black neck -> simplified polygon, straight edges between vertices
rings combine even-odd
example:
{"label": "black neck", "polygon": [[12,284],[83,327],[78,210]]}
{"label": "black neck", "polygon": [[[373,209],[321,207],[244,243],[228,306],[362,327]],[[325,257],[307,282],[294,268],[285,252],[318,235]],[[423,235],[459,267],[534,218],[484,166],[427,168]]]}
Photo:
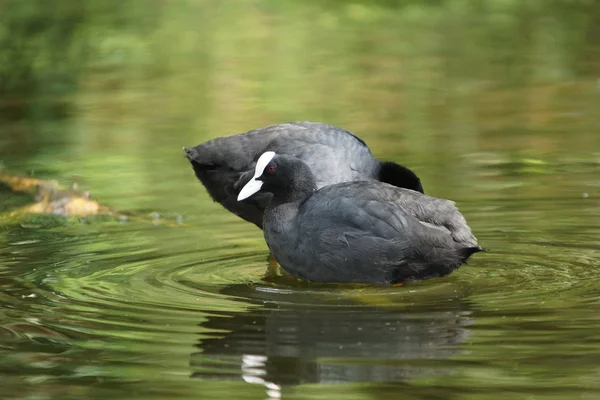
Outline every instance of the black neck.
{"label": "black neck", "polygon": [[296,202],[300,202],[311,196],[317,189],[316,183],[312,174],[307,174],[305,175],[297,176],[294,180],[284,187],[279,188],[279,190],[273,191],[273,198],[271,202],[274,204],[280,204]]}

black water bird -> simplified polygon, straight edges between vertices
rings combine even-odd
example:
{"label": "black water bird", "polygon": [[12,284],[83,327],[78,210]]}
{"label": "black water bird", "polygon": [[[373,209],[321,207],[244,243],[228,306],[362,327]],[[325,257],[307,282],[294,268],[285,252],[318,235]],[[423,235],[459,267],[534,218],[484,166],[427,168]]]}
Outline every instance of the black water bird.
{"label": "black water bird", "polygon": [[293,276],[302,280],[322,282],[353,282],[391,284],[445,276],[463,264],[474,253],[482,251],[465,220],[452,201],[430,197],[416,191],[397,187],[377,181],[359,181],[339,183],[318,189],[317,180],[306,163],[295,157],[266,152],[257,161],[253,176],[239,193],[238,200],[242,201],[264,191],[273,195],[265,211],[263,226],[265,239],[271,252],[280,265]]}
{"label": "black water bird", "polygon": [[197,177],[204,185],[214,201],[219,203],[228,210],[246,220],[262,228],[264,210],[271,197],[271,193],[260,193],[243,202],[238,202],[236,198],[240,190],[250,179],[254,173],[256,162],[260,155],[267,151],[273,151],[279,154],[294,156],[304,161],[312,170],[317,188],[336,183],[361,180],[377,180],[396,186],[411,189],[422,193],[423,189],[420,180],[414,172],[404,166],[391,162],[383,162],[374,158],[364,141],[355,135],[338,127],[316,122],[296,122],[274,125],[257,129],[244,133],[217,138],[193,147],[184,149]]}

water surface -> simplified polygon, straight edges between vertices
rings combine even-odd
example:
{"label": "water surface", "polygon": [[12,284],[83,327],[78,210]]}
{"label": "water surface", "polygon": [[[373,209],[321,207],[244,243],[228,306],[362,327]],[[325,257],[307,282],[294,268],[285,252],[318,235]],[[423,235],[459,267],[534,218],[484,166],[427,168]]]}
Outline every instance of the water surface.
{"label": "water surface", "polygon": [[[156,7],[140,7],[140,1],[88,1],[78,2],[3,2],[0,46],[8,61],[0,67],[0,155],[5,169],[87,189],[101,203],[128,215],[126,222],[110,216],[65,219],[59,216],[3,219],[0,228],[0,373],[2,399],[29,399],[263,399],[272,398],[321,399],[592,399],[600,397],[600,217],[600,45],[598,4],[587,1],[522,2],[502,1],[374,2],[176,1],[156,1]],[[468,264],[450,276],[400,287],[299,284],[287,279],[265,280],[268,252],[260,231],[212,203],[184,158],[180,147],[269,124],[297,120],[317,120],[341,126],[361,136],[379,158],[400,161],[420,174],[427,194],[455,200],[488,253],[475,255]],[[0,212],[9,212],[32,200],[1,188]]]}

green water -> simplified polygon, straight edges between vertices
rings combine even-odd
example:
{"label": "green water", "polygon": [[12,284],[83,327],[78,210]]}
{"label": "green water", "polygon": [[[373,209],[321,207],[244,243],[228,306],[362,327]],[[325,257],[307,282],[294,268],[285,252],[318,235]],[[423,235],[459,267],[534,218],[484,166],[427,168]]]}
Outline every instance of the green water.
{"label": "green water", "polygon": [[[131,216],[126,222],[112,217],[9,219],[0,223],[0,399],[264,399],[281,397],[289,399],[600,399],[600,3],[596,1],[441,0],[437,1],[283,1],[0,0],[0,159],[5,170],[80,186],[103,204]],[[264,282],[268,253],[260,231],[211,202],[180,150],[208,139],[275,123],[295,120],[315,120],[341,126],[363,137],[377,157],[407,164],[421,176],[427,194],[455,200],[488,253],[475,255],[467,265],[448,277],[397,287],[355,287]],[[31,199],[1,189],[0,213],[15,209]]]}

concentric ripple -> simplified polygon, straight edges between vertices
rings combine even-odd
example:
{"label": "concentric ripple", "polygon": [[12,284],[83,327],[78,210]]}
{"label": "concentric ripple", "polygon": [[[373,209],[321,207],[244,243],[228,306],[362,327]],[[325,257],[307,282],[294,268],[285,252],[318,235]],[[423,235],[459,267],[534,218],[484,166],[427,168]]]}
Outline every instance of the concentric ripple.
{"label": "concentric ripple", "polygon": [[[365,384],[405,384],[406,393],[420,393],[418,382],[428,382],[431,393],[462,392],[476,386],[501,393],[545,392],[577,381],[582,394],[600,389],[598,382],[585,368],[600,362],[600,322],[593,311],[600,306],[600,273],[598,267],[600,227],[594,217],[600,208],[599,200],[561,197],[550,200],[537,199],[511,200],[487,198],[460,204],[487,253],[474,256],[471,262],[449,277],[397,287],[358,285],[303,284],[286,277],[265,279],[268,253],[260,232],[244,223],[229,222],[227,231],[214,228],[215,218],[204,221],[191,219],[181,226],[155,226],[142,223],[110,224],[100,222],[43,229],[15,227],[5,231],[1,254],[0,373],[7,391],[16,390],[24,375],[39,390],[51,391],[60,381],[58,396],[86,393],[92,385],[96,394],[139,392],[144,398],[163,398],[168,395],[193,398],[199,387],[212,398],[235,392],[238,398],[274,398],[301,393],[309,397],[311,383],[336,386],[335,395],[363,390],[367,397],[373,388]],[[550,379],[557,360],[573,365],[569,371]],[[507,372],[511,362],[520,364],[518,373]],[[149,375],[155,377],[159,385],[147,385]]]}

